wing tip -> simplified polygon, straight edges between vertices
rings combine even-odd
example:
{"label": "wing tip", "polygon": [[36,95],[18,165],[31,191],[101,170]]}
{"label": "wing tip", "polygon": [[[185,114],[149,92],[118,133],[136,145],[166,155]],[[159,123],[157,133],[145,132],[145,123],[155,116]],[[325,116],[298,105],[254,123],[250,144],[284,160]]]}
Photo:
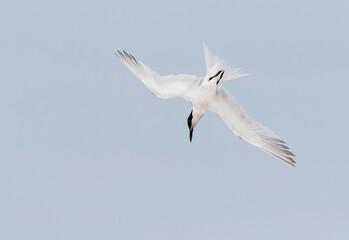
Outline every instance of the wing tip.
{"label": "wing tip", "polygon": [[140,64],[138,60],[133,55],[129,53],[124,50],[122,50],[122,53],[120,50],[116,50],[118,51],[113,53],[122,61],[122,62],[135,65],[135,67],[139,67]]}
{"label": "wing tip", "polygon": [[118,51],[113,53],[120,59],[125,59],[125,56],[120,50],[116,50]]}
{"label": "wing tip", "polygon": [[[280,160],[293,166],[294,167],[296,167],[296,161],[290,156],[295,156],[292,152],[288,151],[287,152],[281,151],[284,152],[279,154],[272,152],[272,150],[267,149],[264,147],[260,147],[262,150],[266,152]],[[289,153],[291,154],[288,154]]]}

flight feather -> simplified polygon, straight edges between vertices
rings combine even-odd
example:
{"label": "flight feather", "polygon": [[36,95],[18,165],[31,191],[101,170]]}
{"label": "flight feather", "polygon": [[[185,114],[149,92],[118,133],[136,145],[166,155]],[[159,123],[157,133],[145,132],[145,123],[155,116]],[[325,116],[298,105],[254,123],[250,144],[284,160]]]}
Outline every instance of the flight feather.
{"label": "flight feather", "polygon": [[122,52],[118,51],[115,55],[119,58],[124,65],[139,79],[143,82],[146,87],[156,96],[162,99],[165,99],[179,97],[183,98],[189,101],[192,101],[192,97],[191,90],[198,86],[200,81],[195,75],[183,74],[162,76],[158,74],[132,55],[124,51]]}
{"label": "flight feather", "polygon": [[242,107],[240,107],[234,97],[229,94],[222,86],[216,90],[216,97],[210,104],[208,107],[209,110],[217,114],[224,122],[233,133],[242,139],[281,160],[295,167],[295,162],[292,157],[296,155],[289,151],[289,148],[285,142],[271,130],[250,118],[245,112]]}

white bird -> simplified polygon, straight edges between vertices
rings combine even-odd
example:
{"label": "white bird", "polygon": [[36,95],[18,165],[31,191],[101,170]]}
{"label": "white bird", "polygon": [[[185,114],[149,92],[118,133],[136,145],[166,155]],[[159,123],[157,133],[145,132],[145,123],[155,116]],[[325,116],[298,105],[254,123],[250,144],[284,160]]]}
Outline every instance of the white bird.
{"label": "white bird", "polygon": [[205,77],[200,77],[185,74],[162,76],[152,70],[132,55],[124,51],[115,54],[128,69],[139,78],[150,91],[156,96],[162,99],[175,98],[177,97],[184,98],[192,104],[193,108],[188,118],[189,138],[191,143],[194,128],[207,110],[214,112],[221,118],[232,132],[238,137],[259,148],[277,158],[295,167],[295,161],[291,158],[296,155],[289,151],[289,148],[283,140],[266,127],[251,119],[238,104],[234,97],[230,95],[228,91],[217,84],[221,81],[229,80],[241,77],[247,75],[240,72],[240,68],[233,68],[225,61],[220,59],[212,54],[204,43],[204,48],[206,64],[206,73]]}

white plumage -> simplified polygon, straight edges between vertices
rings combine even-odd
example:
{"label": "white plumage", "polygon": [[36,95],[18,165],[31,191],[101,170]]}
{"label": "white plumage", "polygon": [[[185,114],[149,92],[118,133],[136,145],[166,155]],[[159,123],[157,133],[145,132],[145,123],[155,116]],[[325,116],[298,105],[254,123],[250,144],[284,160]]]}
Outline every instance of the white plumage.
{"label": "white plumage", "polygon": [[216,56],[215,57],[204,43],[204,47],[205,57],[207,74],[214,74],[218,72],[219,70],[224,69],[224,75],[221,81],[230,80],[238,78],[245,76],[250,74],[242,74],[240,70],[242,69],[240,68],[235,68],[231,67],[229,63],[225,61],[220,59]]}
{"label": "white plumage", "polygon": [[240,68],[233,68],[225,61],[220,59],[212,54],[204,43],[204,48],[206,64],[206,76],[200,78],[193,75],[182,74],[176,75],[161,76],[126,51],[115,53],[128,69],[137,76],[154,95],[162,99],[180,97],[185,99],[193,105],[193,110],[188,118],[188,125],[190,133],[190,142],[192,138],[193,131],[196,125],[207,110],[214,112],[221,118],[233,133],[242,139],[281,160],[295,167],[295,162],[292,158],[294,155],[284,141],[270,130],[257,122],[251,119],[239,105],[235,99],[222,86],[217,86],[220,81],[228,80],[238,78],[247,75],[240,72]]}

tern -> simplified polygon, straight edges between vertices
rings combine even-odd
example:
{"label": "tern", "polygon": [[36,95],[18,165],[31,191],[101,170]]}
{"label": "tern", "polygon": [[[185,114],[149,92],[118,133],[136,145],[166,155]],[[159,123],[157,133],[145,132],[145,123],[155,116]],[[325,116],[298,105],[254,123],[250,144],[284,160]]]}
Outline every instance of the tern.
{"label": "tern", "polygon": [[232,132],[240,138],[290,165],[295,166],[294,155],[286,143],[271,130],[250,118],[238,104],[234,97],[230,95],[228,91],[218,84],[222,81],[234,79],[247,75],[242,73],[240,68],[233,68],[230,64],[214,55],[213,55],[204,42],[204,50],[206,65],[206,75],[203,77],[198,77],[194,75],[183,74],[175,75],[162,76],[151,69],[131,54],[124,51],[118,51],[115,54],[128,69],[156,96],[162,99],[177,98],[183,98],[192,104],[192,110],[187,120],[189,131],[189,139],[191,143],[194,129],[207,110],[211,111],[219,116]]}

